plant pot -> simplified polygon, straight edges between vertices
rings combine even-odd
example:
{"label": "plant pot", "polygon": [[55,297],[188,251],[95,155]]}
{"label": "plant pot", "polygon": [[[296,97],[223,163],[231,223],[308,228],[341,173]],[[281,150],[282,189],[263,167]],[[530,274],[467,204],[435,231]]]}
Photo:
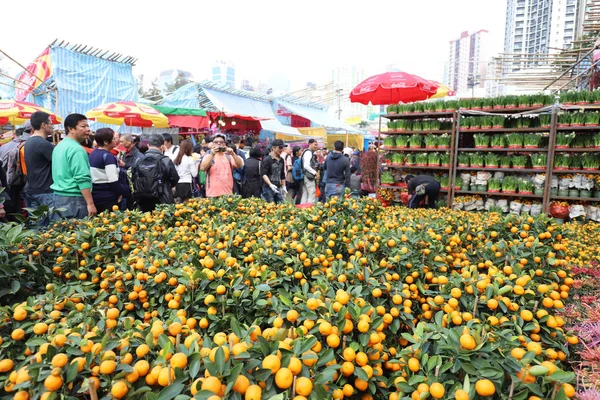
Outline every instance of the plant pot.
{"label": "plant pot", "polygon": [[488,189],[488,191],[486,192],[491,193],[499,193],[500,191],[500,189]]}
{"label": "plant pot", "polygon": [[600,190],[596,190],[593,195],[594,198],[600,198]]}
{"label": "plant pot", "polygon": [[529,149],[536,149],[539,147],[536,145],[525,145],[524,148]]}
{"label": "plant pot", "polygon": [[570,189],[569,192],[568,197],[580,197],[580,191],[576,189]]}
{"label": "plant pot", "polygon": [[533,191],[533,194],[538,195],[543,195],[544,193],[544,188],[539,188],[535,187]]}
{"label": "plant pot", "polygon": [[449,149],[449,146],[444,146],[446,145],[442,146],[438,145],[437,149],[441,150],[445,150]]}
{"label": "plant pot", "polygon": [[562,171],[569,170],[569,167],[555,167],[554,170],[557,171]]}
{"label": "plant pot", "polygon": [[558,190],[558,197],[569,197],[569,190]]}
{"label": "plant pot", "polygon": [[425,149],[435,149],[438,147],[434,146],[425,146]]}
{"label": "plant pot", "polygon": [[508,194],[516,194],[516,190],[502,190],[503,193]]}
{"label": "plant pot", "polygon": [[539,170],[545,170],[546,168],[546,166],[533,166],[532,169]]}
{"label": "plant pot", "polygon": [[551,196],[558,196],[559,190],[558,192],[558,188],[551,188],[550,192]]}
{"label": "plant pot", "polygon": [[502,129],[505,127],[498,125],[497,126],[493,126],[493,129]]}
{"label": "plant pot", "polygon": [[440,167],[449,168],[449,164],[441,164]]}
{"label": "plant pot", "polygon": [[522,146],[520,145],[508,145],[508,148],[511,149],[522,149]]}
{"label": "plant pot", "polygon": [[527,167],[523,166],[514,166],[511,168],[516,169],[524,169]]}
{"label": "plant pot", "polygon": [[494,149],[504,149],[505,147],[501,145],[492,145],[491,148]]}
{"label": "plant pot", "polygon": [[594,171],[598,169],[596,168],[583,168],[583,170],[588,171]]}
{"label": "plant pot", "polygon": [[489,169],[496,169],[499,167],[496,165],[486,165],[486,167],[484,168]]}
{"label": "plant pot", "polygon": [[484,149],[488,148],[488,146],[480,145],[476,145],[475,148],[480,149]]}
{"label": "plant pot", "polygon": [[586,198],[592,198],[592,191],[590,190],[581,190],[579,193],[579,197]]}
{"label": "plant pot", "polygon": [[470,167],[466,164],[458,164],[458,167],[461,168],[467,168]]}
{"label": "plant pot", "polygon": [[509,165],[501,165],[500,168],[507,169],[511,168],[511,166]]}
{"label": "plant pot", "polygon": [[558,225],[560,225],[564,224],[564,219],[557,218],[553,218],[555,223]]}
{"label": "plant pot", "polygon": [[487,185],[476,185],[477,191],[478,192],[486,192],[487,190]]}
{"label": "plant pot", "polygon": [[531,195],[534,193],[531,191],[519,191],[519,194],[526,195]]}
{"label": "plant pot", "polygon": [[463,186],[459,189],[462,191],[469,191],[470,189],[470,187],[468,186]]}
{"label": "plant pot", "polygon": [[556,147],[555,145],[556,149],[568,149],[571,147],[567,145],[556,145]]}

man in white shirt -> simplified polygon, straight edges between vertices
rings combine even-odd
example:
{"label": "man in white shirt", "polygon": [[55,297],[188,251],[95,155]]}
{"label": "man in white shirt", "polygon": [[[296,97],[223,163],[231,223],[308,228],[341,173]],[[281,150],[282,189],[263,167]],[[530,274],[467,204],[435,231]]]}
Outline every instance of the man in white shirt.
{"label": "man in white shirt", "polygon": [[163,133],[164,141],[164,155],[168,157],[173,161],[174,161],[177,156],[179,152],[179,146],[173,146],[173,139],[171,135],[167,133]]}
{"label": "man in white shirt", "polygon": [[304,180],[302,188],[302,192],[301,203],[316,203],[316,180],[319,179],[317,168],[318,164],[314,153],[318,147],[318,142],[314,139],[309,139],[308,144],[308,148],[301,154],[304,176]]}

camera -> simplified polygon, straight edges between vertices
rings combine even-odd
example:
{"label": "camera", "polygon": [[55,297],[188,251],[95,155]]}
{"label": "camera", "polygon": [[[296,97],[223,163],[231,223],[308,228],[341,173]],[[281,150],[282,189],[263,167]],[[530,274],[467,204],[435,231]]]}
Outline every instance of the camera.
{"label": "camera", "polygon": [[225,146],[221,146],[219,147],[218,147],[214,150],[217,152],[226,152],[226,148]]}

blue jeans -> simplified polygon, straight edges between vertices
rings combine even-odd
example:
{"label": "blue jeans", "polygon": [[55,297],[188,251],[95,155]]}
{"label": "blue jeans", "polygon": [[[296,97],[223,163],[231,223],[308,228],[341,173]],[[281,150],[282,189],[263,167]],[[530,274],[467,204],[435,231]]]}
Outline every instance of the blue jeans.
{"label": "blue jeans", "polygon": [[88,215],[87,205],[85,199],[81,196],[63,196],[56,194],[54,196],[55,208],[63,210],[58,211],[54,214],[55,218],[53,219],[67,219],[74,218],[79,219],[87,217]]}
{"label": "blue jeans", "polygon": [[282,195],[280,191],[273,191],[270,187],[264,186],[262,191],[262,195],[265,201],[275,203],[282,203],[283,199]]}
{"label": "blue jeans", "polygon": [[327,183],[325,187],[325,198],[328,199],[333,196],[337,196],[338,197],[343,196],[343,195],[345,191],[345,187],[343,184],[331,183]]}
{"label": "blue jeans", "polygon": [[[40,193],[38,194],[27,194],[26,196],[28,208],[34,208],[36,209],[46,205],[49,209],[55,208],[54,193]],[[49,213],[41,219],[39,225],[42,226],[46,226],[50,223],[51,216]]]}

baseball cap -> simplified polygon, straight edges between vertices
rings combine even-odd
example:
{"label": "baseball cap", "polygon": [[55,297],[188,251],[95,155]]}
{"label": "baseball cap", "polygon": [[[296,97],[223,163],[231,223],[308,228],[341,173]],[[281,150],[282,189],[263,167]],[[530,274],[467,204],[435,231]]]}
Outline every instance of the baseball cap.
{"label": "baseball cap", "polygon": [[280,139],[276,139],[272,142],[272,146],[275,147],[284,147],[288,146],[283,142],[284,141]]}
{"label": "baseball cap", "polygon": [[22,126],[24,132],[30,133],[32,130],[32,126],[30,120],[27,120]]}

